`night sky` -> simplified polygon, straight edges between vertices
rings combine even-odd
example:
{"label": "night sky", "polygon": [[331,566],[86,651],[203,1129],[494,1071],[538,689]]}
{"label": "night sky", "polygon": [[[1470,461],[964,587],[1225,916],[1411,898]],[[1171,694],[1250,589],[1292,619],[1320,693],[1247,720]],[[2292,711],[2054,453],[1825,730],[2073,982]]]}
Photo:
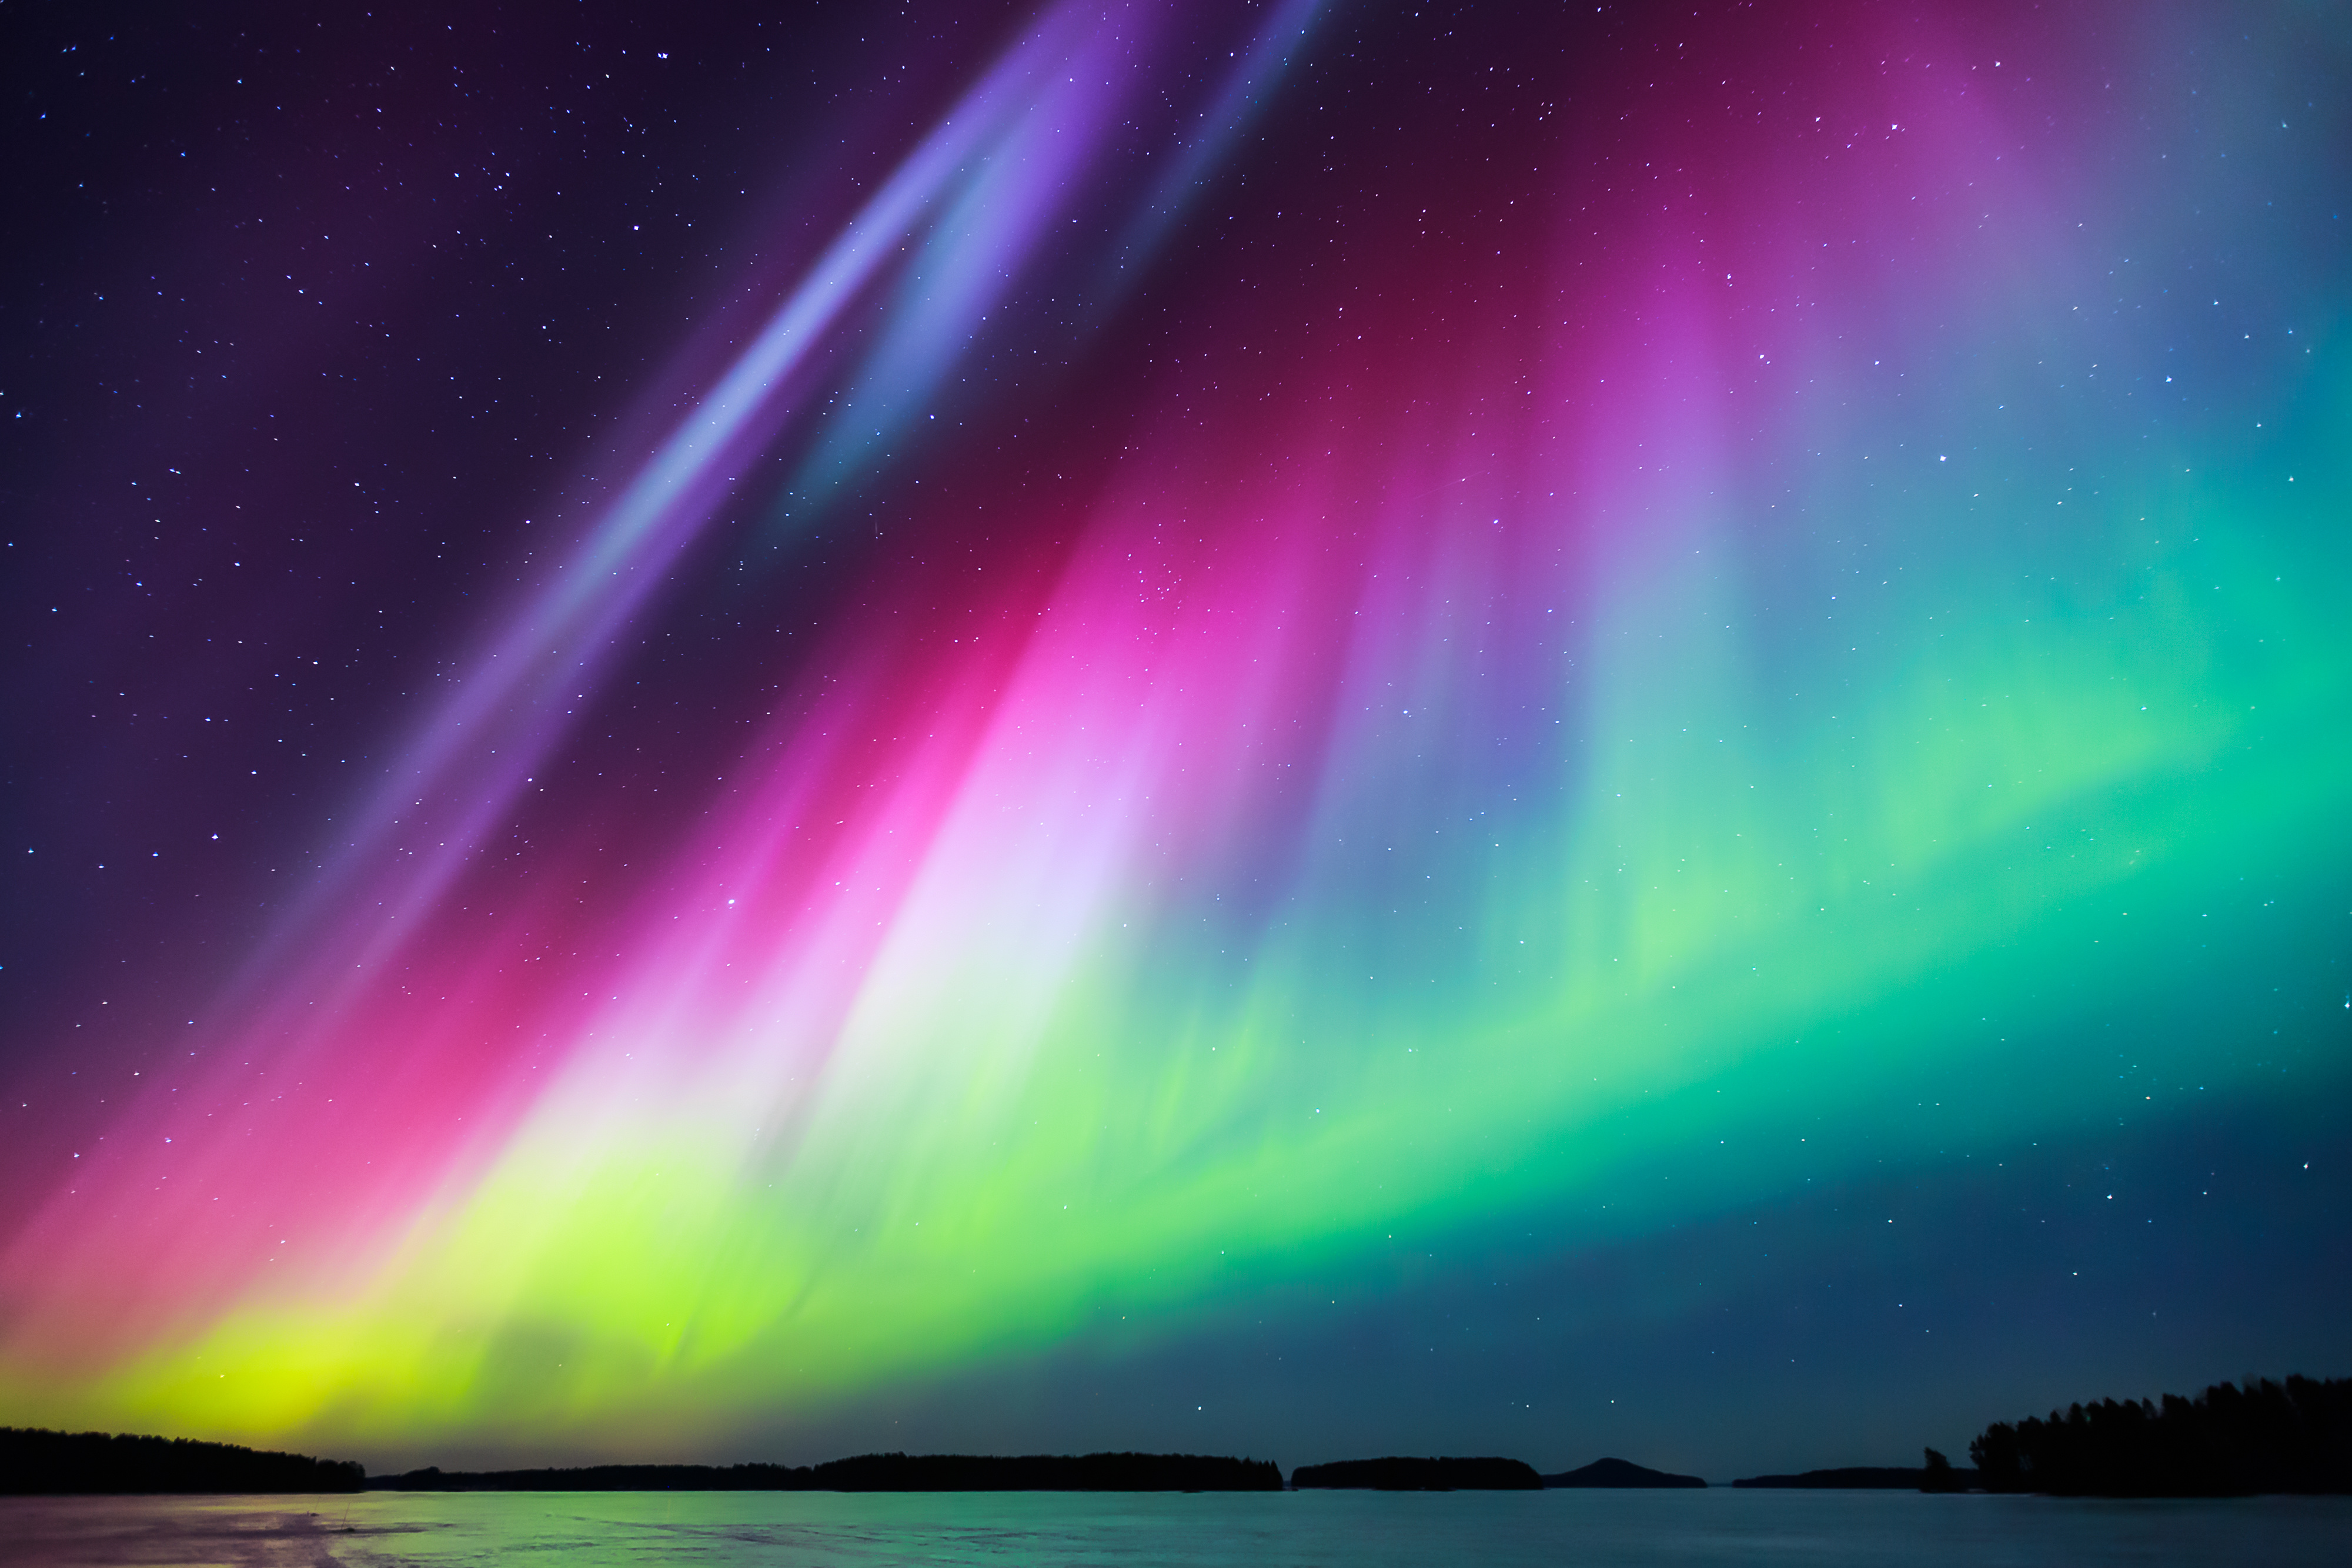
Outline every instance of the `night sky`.
{"label": "night sky", "polygon": [[2338,4],[1194,4],[128,7],[5,3],[0,434],[6,747],[0,785],[0,1421],[201,1436],[407,1465],[824,1458],[866,1450],[1511,1454],[1552,1470],[1609,1454],[1710,1477],[1917,1457],[2053,1404],[2352,1366],[2352,11]]}

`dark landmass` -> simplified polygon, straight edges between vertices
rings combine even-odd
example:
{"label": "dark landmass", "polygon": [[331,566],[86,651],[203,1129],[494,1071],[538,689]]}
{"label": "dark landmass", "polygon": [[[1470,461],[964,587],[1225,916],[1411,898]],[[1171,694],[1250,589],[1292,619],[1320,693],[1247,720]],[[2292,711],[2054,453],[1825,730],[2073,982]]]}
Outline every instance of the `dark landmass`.
{"label": "dark landmass", "polygon": [[2212,1385],[2193,1401],[2167,1393],[2160,1403],[2106,1400],[2015,1424],[1995,1423],[1970,1444],[1986,1490],[2071,1496],[2200,1497],[2352,1492],[2352,1379],[2315,1380],[2291,1375],[2283,1385],[2264,1379],[2240,1386],[2226,1383]]}
{"label": "dark landmass", "polygon": [[1795,1474],[1768,1475],[1733,1480],[1732,1486],[1743,1489],[1833,1490],[1926,1490],[1923,1483],[1927,1473],[1924,1469],[1908,1467],[1848,1467],[1812,1470]]}
{"label": "dark landmass", "polygon": [[1669,1489],[1704,1488],[1708,1484],[1701,1478],[1655,1470],[1620,1458],[1603,1458],[1578,1469],[1539,1478],[1546,1488]]}
{"label": "dark landmass", "polygon": [[1522,1460],[1496,1458],[1390,1458],[1301,1466],[1292,1473],[1292,1486],[1301,1489],[1362,1489],[1415,1490],[1540,1490],[1544,1479]]}
{"label": "dark landmass", "polygon": [[1964,1472],[1954,1469],[1947,1457],[1930,1446],[1924,1450],[1925,1466],[1921,1474],[1920,1491],[1931,1493],[1954,1494],[1972,1490],[1979,1479],[1973,1469]]}
{"label": "dark landmass", "polygon": [[0,1494],[234,1493],[246,1492],[310,1493],[359,1491],[365,1482],[362,1465],[230,1445],[146,1436],[0,1427]]}
{"label": "dark landmass", "polygon": [[753,1463],[725,1467],[686,1465],[626,1465],[447,1473],[435,1468],[368,1479],[370,1490],[531,1491],[677,1490],[992,1491],[1012,1490],[1128,1491],[1282,1490],[1284,1480],[1276,1463],[1233,1458],[1120,1452],[1072,1456],[865,1455],[801,1468]]}
{"label": "dark landmass", "polygon": [[[1070,1456],[863,1455],[809,1467],[638,1465],[449,1473],[434,1468],[369,1479],[360,1464],[185,1439],[0,1427],[0,1494],[344,1492],[366,1490],[438,1490],[1229,1491],[1284,1490],[1277,1465],[1246,1458],[1123,1452]],[[2015,1424],[1994,1423],[1969,1445],[1976,1470],[1956,1469],[1931,1448],[1923,1467],[1850,1467],[1735,1479],[1740,1489],[2032,1492],[2066,1496],[2180,1497],[2352,1493],[2352,1379],[2316,1381],[2300,1376],[2212,1385],[2193,1401],[2167,1393],[2159,1403],[2106,1400]],[[1386,1458],[1300,1467],[1290,1479],[1297,1488],[1433,1490],[1562,1488],[1704,1489],[1706,1481],[1609,1458],[1547,1478],[1516,1458]]]}
{"label": "dark landmass", "polygon": [[812,1468],[814,1486],[845,1491],[956,1490],[1122,1490],[1132,1491],[1283,1490],[1283,1476],[1275,1462],[1234,1458],[1117,1452],[1082,1456],[996,1457],[872,1455],[832,1461]]}
{"label": "dark landmass", "polygon": [[552,1468],[488,1471],[443,1471],[437,1467],[367,1478],[367,1489],[411,1491],[586,1491],[675,1490],[812,1490],[809,1467],[794,1468],[756,1463],[722,1467],[678,1464],[611,1465],[579,1468]]}

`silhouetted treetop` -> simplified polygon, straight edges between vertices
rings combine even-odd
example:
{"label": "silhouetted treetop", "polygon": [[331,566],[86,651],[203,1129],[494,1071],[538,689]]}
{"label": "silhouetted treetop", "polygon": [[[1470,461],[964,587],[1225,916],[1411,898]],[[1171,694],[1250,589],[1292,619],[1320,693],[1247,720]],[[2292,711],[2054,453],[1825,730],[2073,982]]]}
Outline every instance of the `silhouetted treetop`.
{"label": "silhouetted treetop", "polygon": [[2262,1493],[2341,1493],[2352,1491],[2352,1379],[2315,1381],[2295,1375],[2281,1384],[2263,1379],[2242,1386],[2217,1383],[2192,1401],[2168,1393],[2158,1402],[2106,1399],[2041,1418],[1990,1426],[1969,1447],[1989,1490],[2083,1496],[2146,1497],[2237,1496]]}

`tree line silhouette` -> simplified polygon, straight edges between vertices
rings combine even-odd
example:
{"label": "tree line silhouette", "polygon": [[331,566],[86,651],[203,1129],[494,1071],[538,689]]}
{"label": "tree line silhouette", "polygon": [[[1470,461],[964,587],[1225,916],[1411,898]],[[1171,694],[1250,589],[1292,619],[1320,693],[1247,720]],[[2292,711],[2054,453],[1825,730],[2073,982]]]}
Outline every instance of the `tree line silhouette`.
{"label": "tree line silhouette", "polygon": [[1072,1491],[1217,1491],[1284,1490],[1281,1470],[1272,1462],[1222,1457],[1111,1452],[1076,1456],[908,1455],[897,1452],[859,1456],[799,1467],[756,1463],[723,1467],[691,1465],[622,1465],[446,1473],[437,1467],[369,1479],[371,1490],[824,1490],[846,1492],[1053,1490]]}
{"label": "tree line silhouette", "polygon": [[2213,1385],[2193,1401],[2168,1393],[2158,1402],[2107,1399],[2016,1423],[1995,1423],[1969,1444],[1982,1488],[1990,1491],[2114,1497],[2211,1497],[2279,1493],[2352,1493],[2352,1379],[2315,1380],[2293,1375],[2282,1384],[2266,1379]]}
{"label": "tree line silhouette", "polygon": [[94,1432],[67,1433],[40,1428],[0,1427],[0,1494],[352,1492],[362,1490],[366,1479],[362,1464],[181,1438]]}
{"label": "tree line silhouette", "polygon": [[[182,1438],[0,1427],[0,1493],[349,1492],[362,1490],[441,1490],[1223,1491],[1285,1490],[1276,1463],[1227,1457],[1117,1452],[1074,1456],[864,1455],[808,1466],[619,1465],[466,1472],[427,1469],[369,1479],[360,1464]],[[1921,1469],[1863,1467],[1738,1479],[1738,1488],[1890,1488],[2122,1497],[2214,1497],[2276,1493],[2352,1493],[2352,1380],[2291,1377],[2213,1385],[2194,1399],[2112,1400],[1988,1427],[1969,1446],[1975,1471],[1958,1470],[1931,1448]],[[1534,1490],[1546,1486],[1705,1486],[1698,1478],[1673,1476],[1612,1459],[1551,1478],[1514,1458],[1389,1458],[1301,1466],[1290,1479],[1297,1489],[1364,1488],[1396,1490]]]}

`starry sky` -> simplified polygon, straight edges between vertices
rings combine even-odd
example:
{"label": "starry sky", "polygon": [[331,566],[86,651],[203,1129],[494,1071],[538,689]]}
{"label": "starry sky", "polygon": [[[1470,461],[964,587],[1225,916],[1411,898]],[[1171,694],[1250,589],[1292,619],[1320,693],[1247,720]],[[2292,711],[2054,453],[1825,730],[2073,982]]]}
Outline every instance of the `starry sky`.
{"label": "starry sky", "polygon": [[0,973],[0,1413],[14,1423],[160,1431],[409,1464],[826,1458],[869,1449],[1244,1451],[1289,1465],[1387,1452],[1507,1453],[1553,1470],[1608,1454],[1707,1475],[1906,1461],[2055,1402],[2352,1367],[2352,13],[2340,4],[1367,4],[1328,0],[744,6],[73,7],[10,3],[0,16],[10,241],[0,259],[0,616],[7,629]]}

